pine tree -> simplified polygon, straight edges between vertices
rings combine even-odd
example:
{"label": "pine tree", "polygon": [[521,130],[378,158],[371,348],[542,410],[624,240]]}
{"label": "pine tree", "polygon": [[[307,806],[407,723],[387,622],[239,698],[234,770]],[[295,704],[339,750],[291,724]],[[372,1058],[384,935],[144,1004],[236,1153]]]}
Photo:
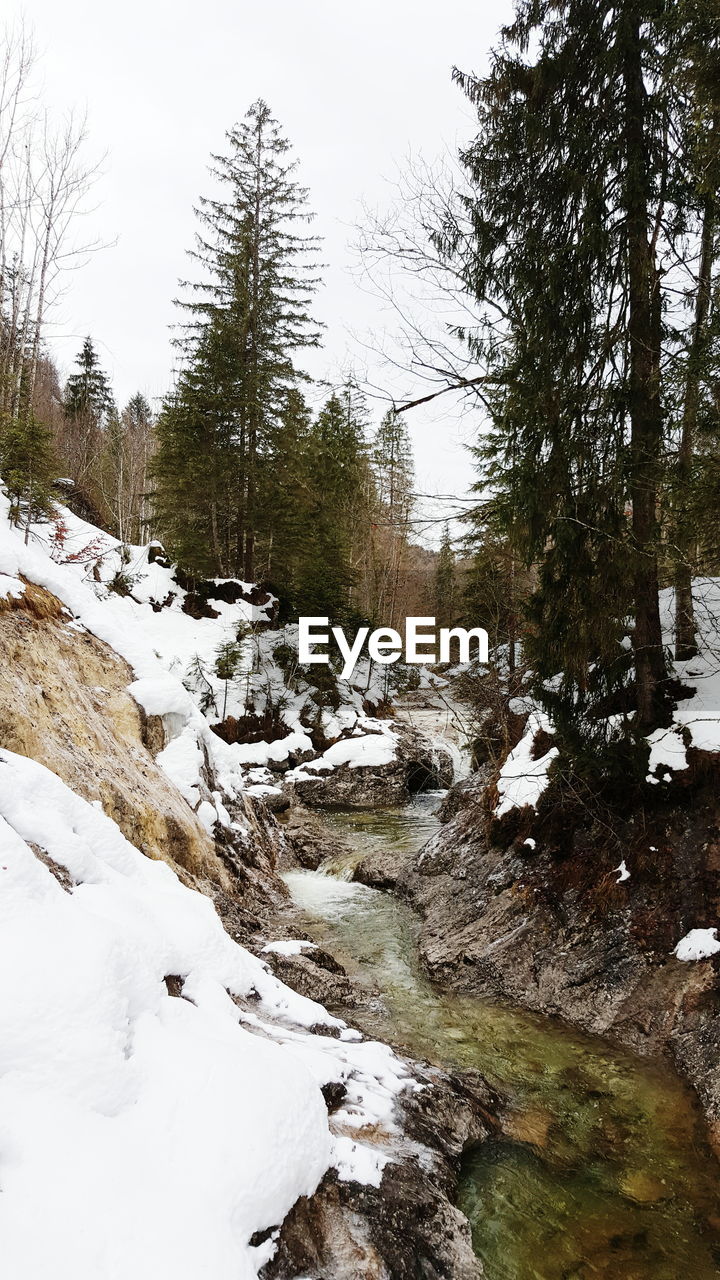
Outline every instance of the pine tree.
{"label": "pine tree", "polygon": [[718,190],[720,183],[720,58],[716,5],[703,0],[685,0],[677,6],[673,16],[676,37],[672,45],[674,72],[685,95],[684,144],[684,175],[694,201],[698,233],[696,277],[687,293],[692,312],[691,332],[677,370],[681,390],[678,399],[679,433],[676,474],[673,478],[674,505],[671,536],[674,555],[675,618],[675,659],[688,660],[697,653],[696,628],[692,590],[694,547],[702,540],[703,514],[699,528],[692,492],[697,482],[696,454],[702,448],[702,419],[717,419],[716,392],[720,370],[717,353],[717,322],[712,303],[717,274]]}
{"label": "pine tree", "polygon": [[112,410],[114,405],[109,379],[100,367],[99,358],[93,346],[91,338],[87,337],[76,360],[79,372],[70,375],[66,384],[64,399],[65,414],[70,418],[92,417],[99,425]]}
{"label": "pine tree", "polygon": [[[668,6],[661,0],[520,0],[486,79],[457,76],[478,112],[478,135],[462,156],[472,187],[464,208],[474,233],[470,248],[451,222],[437,239],[443,251],[459,254],[466,281],[488,318],[467,340],[488,371],[487,404],[493,425],[483,456],[482,486],[495,485],[496,505],[526,562],[540,566],[532,614],[538,691],[560,719],[591,737],[598,727],[597,707],[628,684],[622,639],[625,615],[632,615],[633,669],[638,729],[655,726],[664,716],[666,670],[658,605],[658,503],[664,456],[663,316],[666,261],[670,261],[687,212],[673,147],[678,95],[668,71]],[[549,695],[546,680],[563,671],[562,688]]]}
{"label": "pine tree", "polygon": [[307,552],[302,570],[299,597],[302,612],[327,616],[337,621],[347,620],[353,615],[352,594],[357,575],[353,549],[359,539],[359,526],[362,522],[365,505],[367,465],[362,416],[355,411],[347,395],[333,394],[324,406],[311,430],[308,442],[309,475],[313,498],[310,516]]}
{"label": "pine tree", "polygon": [[79,371],[70,375],[66,384],[64,396],[64,409],[66,420],[63,447],[68,467],[76,483],[81,487],[87,484],[93,466],[99,455],[103,429],[114,410],[114,402],[109,379],[102,369],[91,339],[87,337],[76,360]]}
{"label": "pine tree", "polygon": [[260,535],[266,562],[265,577],[280,600],[281,619],[294,618],[299,612],[299,594],[303,563],[314,537],[313,514],[316,508],[308,455],[310,442],[311,414],[301,392],[291,387],[270,440],[267,463],[262,472],[261,509],[263,513]]}
{"label": "pine tree", "polygon": [[150,534],[151,518],[149,471],[156,444],[154,416],[150,405],[143,393],[136,393],[128,402],[121,415],[121,419],[126,438],[129,467],[128,485],[131,540],[140,543],[147,540]]}
{"label": "pine tree", "polygon": [[374,501],[367,555],[368,599],[368,613],[373,622],[387,626],[396,626],[401,610],[401,590],[407,558],[410,521],[413,504],[414,473],[412,451],[407,429],[401,416],[390,409],[384,416],[373,438],[370,450],[372,490],[369,496]]}
{"label": "pine tree", "polygon": [[408,519],[412,505],[412,492],[414,480],[414,469],[412,451],[408,431],[402,418],[395,410],[391,409],[384,416],[375,434],[371,449],[371,460],[380,503],[384,505],[394,523],[400,524]]}
{"label": "pine tree", "polygon": [[434,579],[434,611],[437,627],[451,627],[458,623],[458,595],[456,562],[448,524],[446,523],[443,530],[443,534],[438,556]]}
{"label": "pine tree", "polygon": [[57,473],[51,434],[31,411],[26,411],[18,419],[6,419],[0,433],[0,470],[11,502],[10,519],[15,526],[24,525],[26,542],[31,523],[54,513],[53,486]]}
{"label": "pine tree", "polygon": [[[262,99],[251,106],[244,120],[228,133],[228,154],[214,157],[213,175],[222,190],[222,198],[201,200],[198,212],[201,227],[193,257],[203,268],[204,278],[191,287],[191,296],[183,304],[190,317],[181,345],[185,362],[178,387],[164,414],[157,468],[159,509],[168,519],[169,539],[180,547],[172,514],[178,492],[192,508],[205,505],[209,487],[212,505],[209,527],[201,512],[192,511],[195,564],[211,562],[249,580],[254,577],[257,532],[262,523],[263,469],[271,465],[273,437],[290,392],[304,377],[293,365],[294,353],[320,340],[307,311],[317,281],[312,266],[317,247],[315,239],[296,230],[309,220],[306,191],[294,180],[295,163],[289,157],[289,145]],[[198,462],[198,436],[207,410],[210,414],[205,449],[207,478]],[[187,459],[179,442],[184,432],[188,438]]]}
{"label": "pine tree", "polygon": [[232,393],[232,372],[236,358],[231,334],[216,322],[198,337],[193,358],[180,375],[175,392],[166,399],[157,424],[157,451],[150,468],[155,481],[153,500],[159,528],[169,550],[192,575],[225,577],[242,573],[242,548],[237,546],[238,510],[244,497],[238,482],[237,399]]}

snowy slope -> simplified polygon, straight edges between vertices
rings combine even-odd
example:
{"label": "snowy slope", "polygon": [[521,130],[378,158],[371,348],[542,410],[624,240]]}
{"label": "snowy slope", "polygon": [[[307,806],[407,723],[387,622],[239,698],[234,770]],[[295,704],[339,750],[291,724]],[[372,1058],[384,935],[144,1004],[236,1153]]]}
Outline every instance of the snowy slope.
{"label": "snowy slope", "polygon": [[[219,598],[210,601],[215,618],[195,618],[183,609],[187,594],[162,556],[160,545],[122,547],[118,540],[59,507],[57,521],[34,525],[28,544],[7,522],[8,502],[0,489],[0,595],[22,592],[19,574],[49,590],[69,608],[68,625],[85,628],[104,641],[129,663],[136,677],[129,690],[147,714],[162,717],[167,744],[157,760],[210,832],[216,822],[228,825],[221,794],[233,799],[244,789],[261,794],[275,783],[267,764],[297,756],[309,758],[317,754],[307,730],[308,712],[315,721],[317,709],[310,700],[314,689],[301,682],[299,690],[291,694],[273,655],[277,646],[296,643],[296,626],[277,631],[267,630],[267,607],[259,607],[240,599],[231,605]],[[391,759],[396,739],[389,723],[364,714],[364,701],[381,693],[365,687],[368,673],[358,666],[354,685],[340,681],[341,706],[322,711],[321,722],[328,738],[374,738],[369,759],[380,749],[383,759]],[[262,713],[269,700],[278,705],[285,731],[278,741],[227,744],[209,727],[225,715],[242,716],[247,710]],[[236,677],[226,685],[214,672],[218,649],[259,622],[265,627],[244,637],[242,659]],[[219,785],[219,793],[208,795],[201,778],[206,760]],[[130,594],[120,594],[110,586],[122,573]],[[349,758],[356,759],[363,748],[353,744]],[[323,757],[323,767],[335,767],[333,758]],[[251,584],[240,584],[250,595]]]}
{"label": "snowy slope", "polygon": [[[399,1139],[394,1113],[397,1096],[416,1087],[405,1064],[386,1046],[366,1041],[314,1002],[294,993],[226,933],[210,899],[184,886],[169,867],[138,852],[96,802],[88,804],[43,765],[0,748],[0,1233],[3,1277],[12,1280],[189,1280],[254,1278],[275,1247],[273,1234],[298,1196],[311,1194],[326,1171],[377,1185]],[[208,827],[231,821],[224,803],[248,785],[243,750],[218,739],[182,680],[187,662],[204,645],[209,653],[255,609],[243,601],[218,608],[219,618],[195,620],[172,603],[152,608],[178,589],[169,570],[148,562],[147,550],[135,549],[133,599],[106,589],[121,560],[116,542],[69,516],[61,549],[51,545],[52,525],[35,529],[28,545],[0,511],[0,596],[22,597],[23,577],[50,590],[66,605],[68,632],[88,629],[123,656],[134,671],[133,694],[149,713],[163,718],[167,742],[161,762]],[[321,1088],[332,1080],[346,1085],[345,1101],[329,1118]],[[357,734],[364,717],[350,705],[346,723]],[[218,790],[207,790],[208,764]],[[287,736],[304,736],[299,723]]]}

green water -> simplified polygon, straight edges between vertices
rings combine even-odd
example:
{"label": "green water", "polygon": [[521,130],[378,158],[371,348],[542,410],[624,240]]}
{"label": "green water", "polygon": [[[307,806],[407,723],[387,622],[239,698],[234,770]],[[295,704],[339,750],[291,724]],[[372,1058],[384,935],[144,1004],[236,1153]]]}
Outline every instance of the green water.
{"label": "green water", "polygon": [[475,1247],[489,1280],[704,1280],[720,1275],[720,1221],[719,1168],[706,1143],[703,1122],[693,1096],[668,1066],[641,1059],[555,1021],[464,996],[438,992],[426,978],[418,961],[418,924],[413,912],[395,897],[346,880],[358,859],[372,848],[415,850],[437,829],[433,798],[426,796],[400,811],[334,812],[327,819],[350,842],[350,856],[318,873],[291,873],[286,877],[306,931],[338,956],[371,993],[369,1011],[352,1012],[351,1019],[367,1033],[392,1040],[413,1055],[445,1067],[475,1067],[511,1101],[513,1138],[484,1144],[465,1155],[458,1203],[471,1222]]}

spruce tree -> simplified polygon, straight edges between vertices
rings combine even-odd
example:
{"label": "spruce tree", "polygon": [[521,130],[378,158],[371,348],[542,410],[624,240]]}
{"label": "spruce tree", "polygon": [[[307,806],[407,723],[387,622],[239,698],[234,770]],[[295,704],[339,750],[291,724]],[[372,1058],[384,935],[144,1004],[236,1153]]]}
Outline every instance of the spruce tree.
{"label": "spruce tree", "polygon": [[[540,568],[532,610],[537,691],[562,721],[590,739],[604,729],[596,711],[613,696],[621,698],[628,679],[622,642],[625,616],[631,616],[637,730],[647,730],[664,718],[666,669],[658,605],[658,500],[664,465],[663,311],[668,302],[664,277],[687,213],[674,151],[678,91],[668,70],[669,5],[660,0],[520,0],[486,78],[456,75],[478,113],[478,135],[461,155],[471,186],[464,208],[473,230],[470,246],[457,223],[449,222],[437,239],[443,251],[454,254],[486,318],[467,341],[487,370],[487,403],[493,427],[483,451],[482,487],[494,485],[496,509],[526,560]],[[547,680],[561,672],[563,681],[549,693]]]}
{"label": "spruce tree", "polygon": [[402,615],[402,595],[407,559],[411,512],[413,507],[413,490],[414,473],[412,451],[406,426],[401,416],[391,409],[384,416],[372,439],[369,456],[370,466],[370,486],[368,495],[372,511],[369,539],[364,562],[367,585],[365,591],[370,619],[379,625],[396,626]]}
{"label": "spruce tree", "polygon": [[408,519],[412,505],[412,492],[414,480],[414,469],[412,451],[408,431],[403,418],[392,408],[384,416],[374,436],[371,448],[371,462],[376,482],[379,502],[387,509],[393,522],[399,524]]}
{"label": "spruce tree", "polygon": [[320,412],[308,439],[309,478],[313,497],[309,521],[307,550],[302,570],[299,597],[302,612],[328,616],[337,621],[349,620],[354,614],[352,594],[358,576],[354,552],[358,544],[364,516],[367,472],[362,407],[345,394],[333,394]]}
{"label": "spruce tree", "polygon": [[100,366],[99,358],[94,348],[91,337],[87,337],[75,362],[78,367],[78,372],[71,374],[67,380],[64,397],[64,407],[66,415],[70,418],[90,417],[99,425],[112,410],[114,405],[109,379]]}
{"label": "spruce tree", "polygon": [[27,542],[30,524],[54,512],[54,482],[57,476],[57,466],[50,433],[31,411],[25,411],[17,419],[6,418],[0,430],[0,470],[10,501],[10,520],[16,526],[24,525]]}
{"label": "spruce tree", "polygon": [[434,575],[434,611],[437,627],[451,627],[458,622],[458,596],[456,562],[448,524],[446,523],[443,530],[443,534]]}
{"label": "spruce tree", "polygon": [[100,452],[102,432],[114,410],[114,401],[109,379],[102,369],[91,339],[87,337],[76,360],[77,371],[69,376],[65,388],[63,404],[66,419],[63,437],[63,448],[69,469],[78,486],[86,486]]}
{"label": "spruce tree", "polygon": [[261,543],[264,553],[264,575],[280,600],[281,619],[294,618],[299,612],[299,595],[303,564],[315,535],[313,521],[317,510],[309,460],[311,413],[300,390],[291,388],[271,435],[266,465],[261,472]]}
{"label": "spruce tree", "polygon": [[[704,511],[698,512],[693,490],[698,487],[697,462],[709,440],[702,423],[712,422],[717,442],[716,390],[720,376],[717,307],[713,308],[713,294],[717,285],[720,167],[720,35],[716,5],[706,0],[684,0],[673,10],[671,54],[685,109],[681,118],[684,155],[682,173],[693,205],[696,261],[686,299],[691,310],[691,330],[676,362],[678,435],[676,472],[672,481],[673,508],[671,538],[674,561],[675,613],[675,657],[686,661],[697,653],[696,626],[692,589],[696,545],[703,543]],[[688,252],[694,237],[688,236]]]}
{"label": "spruce tree", "polygon": [[232,372],[236,365],[233,333],[216,322],[199,336],[192,359],[181,372],[175,392],[166,399],[156,429],[158,448],[150,469],[155,481],[153,500],[160,533],[168,548],[186,570],[198,577],[242,575],[242,546],[238,546],[238,520],[244,492],[238,482],[239,464],[237,435],[238,397],[233,395]]}
{"label": "spruce tree", "polygon": [[[201,226],[193,256],[204,272],[182,305],[190,317],[180,344],[185,360],[176,393],[167,404],[159,435],[160,451],[156,468],[159,510],[168,520],[168,538],[182,555],[183,539],[172,514],[178,492],[193,509],[203,507],[211,493],[211,512],[192,511],[194,564],[213,562],[225,572],[254,577],[258,529],[263,523],[264,469],[271,465],[273,436],[287,402],[288,392],[304,379],[292,361],[297,350],[318,344],[318,332],[307,311],[317,281],[314,273],[315,239],[298,230],[310,220],[306,191],[296,181],[288,144],[265,102],[258,100],[227,136],[228,154],[214,157],[212,172],[222,194],[216,199],[203,198],[197,211]],[[199,464],[198,447],[204,415],[209,414],[205,448],[207,476]],[[187,435],[188,449],[185,461],[180,437]]]}

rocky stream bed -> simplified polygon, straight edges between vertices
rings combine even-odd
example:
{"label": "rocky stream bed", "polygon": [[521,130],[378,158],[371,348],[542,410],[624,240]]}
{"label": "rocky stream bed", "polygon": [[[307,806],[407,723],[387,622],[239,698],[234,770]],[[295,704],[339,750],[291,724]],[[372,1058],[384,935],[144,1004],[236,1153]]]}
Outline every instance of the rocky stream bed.
{"label": "rocky stream bed", "polygon": [[[412,1061],[423,1088],[403,1103],[403,1139],[378,1189],[325,1185],[313,1200],[297,1207],[283,1229],[283,1245],[267,1277],[285,1280],[299,1272],[340,1280],[347,1276],[513,1280],[675,1280],[687,1271],[699,1280],[720,1275],[720,1201],[711,1093],[688,1071],[694,1090],[678,1072],[683,1053],[671,1043],[672,1017],[662,1038],[659,992],[677,992],[672,1011],[693,1003],[687,992],[711,979],[678,963],[647,985],[645,1023],[639,1013],[643,985],[618,942],[583,944],[550,929],[540,909],[520,901],[499,920],[492,910],[499,893],[509,895],[516,878],[498,852],[481,846],[471,808],[481,782],[475,777],[445,800],[441,791],[422,791],[403,805],[342,805],[309,813],[297,807],[284,816],[294,852],[284,870],[295,913],[283,916],[284,932],[315,944],[300,955],[273,958],[281,978],[340,1013],[367,1034],[389,1042]],[[686,1018],[685,1060],[701,1063],[717,1086],[717,1067],[706,1044],[715,1034],[711,1020],[704,1027],[700,1000],[692,1047]],[[573,978],[591,946],[597,951],[594,980],[581,980],[582,995],[573,997]],[[480,959],[467,940],[473,929],[483,945]],[[558,979],[555,988],[548,976],[550,954]]]}

